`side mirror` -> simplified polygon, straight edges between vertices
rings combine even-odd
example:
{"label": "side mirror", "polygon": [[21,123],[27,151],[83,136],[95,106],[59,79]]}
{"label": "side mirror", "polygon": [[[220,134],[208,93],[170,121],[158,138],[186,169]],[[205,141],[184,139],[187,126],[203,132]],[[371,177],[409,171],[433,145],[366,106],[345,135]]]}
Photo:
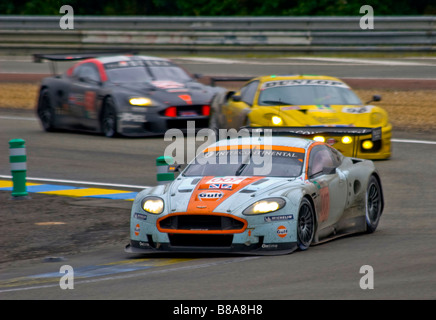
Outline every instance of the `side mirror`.
{"label": "side mirror", "polygon": [[240,102],[242,99],[243,98],[239,95],[233,95],[231,98],[232,100],[236,102]]}
{"label": "side mirror", "polygon": [[174,163],[173,165],[169,165],[168,168],[168,172],[180,172],[181,166],[180,164]]}
{"label": "side mirror", "polygon": [[382,100],[382,97],[379,95],[373,95],[372,100],[371,100],[365,103],[368,104],[372,102],[377,102]]}
{"label": "side mirror", "polygon": [[194,79],[198,79],[197,80],[203,77],[203,74],[195,73],[193,75]]}

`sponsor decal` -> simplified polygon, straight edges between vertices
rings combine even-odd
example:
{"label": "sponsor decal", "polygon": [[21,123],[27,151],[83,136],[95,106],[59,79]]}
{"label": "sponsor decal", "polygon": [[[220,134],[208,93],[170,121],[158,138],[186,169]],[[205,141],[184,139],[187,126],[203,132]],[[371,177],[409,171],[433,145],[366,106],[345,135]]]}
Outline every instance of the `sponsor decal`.
{"label": "sponsor decal", "polygon": [[104,64],[105,69],[113,69],[131,67],[143,67],[148,65],[149,66],[169,66],[173,65],[172,63],[168,61],[158,60],[128,60],[126,61],[121,61],[108,63]]}
{"label": "sponsor decal", "polygon": [[320,189],[321,203],[321,209],[320,218],[320,222],[324,221],[328,219],[330,207],[329,189],[328,187],[324,187]]}
{"label": "sponsor decal", "polygon": [[238,184],[245,180],[245,177],[215,177],[205,183],[210,184],[222,184],[220,183],[227,184]]}
{"label": "sponsor decal", "polygon": [[119,117],[120,117],[120,121],[131,122],[146,122],[146,116],[141,114],[125,113],[121,113]]}
{"label": "sponsor decal", "polygon": [[278,244],[262,244],[262,248],[265,249],[276,249],[278,248]]}
{"label": "sponsor decal", "polygon": [[163,89],[175,89],[184,88],[184,84],[182,83],[177,82],[169,80],[159,80],[157,81],[152,81],[151,84],[158,88]]}
{"label": "sponsor decal", "polygon": [[288,232],[287,228],[284,226],[282,225],[277,228],[277,235],[282,238],[285,238]]}
{"label": "sponsor decal", "polygon": [[147,215],[140,213],[134,213],[134,218],[141,220],[147,220]]}
{"label": "sponsor decal", "polygon": [[331,138],[327,139],[326,143],[331,146],[337,142],[334,138]]}
{"label": "sponsor decal", "polygon": [[373,106],[369,105],[365,106],[359,107],[344,107],[342,110],[343,113],[358,114],[370,113],[372,110]]}
{"label": "sponsor decal", "polygon": [[206,201],[208,200],[215,201],[223,197],[223,193],[221,191],[218,191],[214,192],[201,192],[198,196],[199,199],[203,201],[206,200]]}
{"label": "sponsor decal", "polygon": [[141,247],[150,247],[150,244],[145,242],[141,242],[140,240],[139,245]]}
{"label": "sponsor decal", "polygon": [[273,81],[267,82],[262,85],[262,89],[267,89],[267,88],[283,86],[305,85],[315,85],[334,86],[346,88],[350,88],[344,83],[339,81],[328,80],[316,79],[295,79],[291,80],[283,80]]}
{"label": "sponsor decal", "polygon": [[284,111],[293,110],[299,110],[301,109],[300,106],[288,106],[284,107],[279,108]]}
{"label": "sponsor decal", "polygon": [[140,232],[140,225],[138,224],[136,224],[134,231],[135,236],[139,236]]}
{"label": "sponsor decal", "polygon": [[294,218],[292,214],[290,215],[272,216],[264,217],[264,221],[267,222],[283,221],[288,220],[292,220]]}
{"label": "sponsor decal", "polygon": [[209,185],[209,189],[224,189],[231,190],[232,188],[232,184],[218,184],[214,183]]}
{"label": "sponsor decal", "polygon": [[[177,96],[188,104],[191,105],[192,103],[192,99],[190,95],[188,94],[182,94]],[[196,113],[194,112],[195,114],[193,115],[196,115]]]}

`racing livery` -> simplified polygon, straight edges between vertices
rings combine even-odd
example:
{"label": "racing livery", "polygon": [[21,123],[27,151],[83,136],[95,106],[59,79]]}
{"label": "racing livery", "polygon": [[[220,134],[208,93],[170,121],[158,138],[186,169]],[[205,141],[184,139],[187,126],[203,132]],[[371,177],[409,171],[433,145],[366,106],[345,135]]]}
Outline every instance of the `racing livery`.
{"label": "racing livery", "polygon": [[[305,127],[317,127],[316,134],[300,134],[306,137],[325,142],[337,149],[346,156],[358,157],[368,159],[388,159],[391,155],[391,144],[392,126],[389,121],[387,112],[382,108],[368,104],[373,101],[380,101],[380,96],[374,96],[372,100],[364,104],[343,81],[333,77],[313,75],[303,75],[281,76],[272,75],[254,78],[250,80],[237,92],[231,91],[221,93],[213,99],[210,121],[210,128],[216,130],[222,128],[239,128],[244,126],[261,127],[269,126],[298,128]],[[347,133],[347,128],[356,135],[357,131],[361,131],[357,138]]]}
{"label": "racing livery", "polygon": [[186,121],[196,121],[196,127],[207,127],[210,110],[210,103],[213,95],[224,89],[202,85],[189,74],[170,60],[151,56],[124,55],[95,57],[91,54],[77,55],[37,55],[36,60],[66,61],[80,60],[63,74],[43,79],[37,104],[37,114],[45,130],[70,129],[104,133],[109,138],[117,135],[134,136],[160,135],[170,128],[186,129]]}
{"label": "racing livery", "polygon": [[283,254],[292,252],[297,249],[306,250],[311,245],[351,233],[372,232],[376,230],[383,210],[384,202],[380,176],[371,160],[346,157],[327,144],[297,137],[251,136],[218,141],[204,149],[172,182],[148,188],[139,193],[132,204],[130,230],[130,242],[124,250],[131,253],[172,252],[213,252],[259,254]]}

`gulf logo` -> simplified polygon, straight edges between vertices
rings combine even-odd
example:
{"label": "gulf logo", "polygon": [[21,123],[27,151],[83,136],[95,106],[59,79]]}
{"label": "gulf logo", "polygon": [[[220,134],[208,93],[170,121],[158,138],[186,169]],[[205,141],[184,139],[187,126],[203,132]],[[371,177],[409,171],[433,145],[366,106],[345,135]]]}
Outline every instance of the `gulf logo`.
{"label": "gulf logo", "polygon": [[219,191],[215,192],[203,192],[198,195],[198,198],[203,201],[206,200],[206,201],[208,200],[215,201],[223,197],[223,193]]}
{"label": "gulf logo", "polygon": [[140,230],[140,225],[138,224],[135,226],[134,233],[136,236],[139,236]]}
{"label": "gulf logo", "polygon": [[282,225],[277,228],[277,235],[282,238],[286,237],[286,236],[288,233],[288,231],[286,227]]}

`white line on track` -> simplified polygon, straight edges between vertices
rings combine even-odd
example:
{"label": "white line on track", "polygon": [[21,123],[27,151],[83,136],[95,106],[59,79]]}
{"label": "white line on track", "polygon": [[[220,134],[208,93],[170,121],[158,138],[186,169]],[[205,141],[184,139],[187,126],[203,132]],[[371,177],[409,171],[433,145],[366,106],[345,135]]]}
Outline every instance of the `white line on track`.
{"label": "white line on track", "polygon": [[[103,183],[98,182],[82,181],[71,180],[57,179],[41,178],[37,178],[27,177],[26,179],[29,181],[49,182],[60,183],[75,184],[84,185],[88,185],[101,186],[110,187],[125,188],[142,189],[149,188],[150,186],[131,185],[125,184]],[[13,176],[5,175],[0,175],[0,178],[7,179],[11,179],[12,177]]]}
{"label": "white line on track", "polygon": [[300,57],[296,58],[290,58],[288,59],[305,60],[321,61],[328,62],[353,63],[369,65],[376,65],[397,66],[435,66],[435,64],[431,64],[419,62],[407,61],[383,60],[362,59],[346,58],[334,58],[312,57]]}
{"label": "white line on track", "polygon": [[400,139],[391,139],[392,142],[403,143],[408,143],[421,144],[425,144],[436,145],[436,141],[432,141],[418,140]]}
{"label": "white line on track", "polygon": [[[198,269],[223,265],[234,263],[247,261],[260,258],[257,256],[255,257],[235,258],[228,260],[201,264],[181,267],[166,269],[152,271],[148,271],[137,273],[133,273],[107,277],[85,280],[79,280],[74,282],[75,285],[78,284],[94,283],[103,281],[114,280],[119,280],[131,278],[136,277],[142,277],[152,275],[163,274],[173,272],[194,270]],[[59,283],[54,284],[18,288],[0,290],[0,293],[10,292],[17,291],[23,291],[37,289],[41,289],[53,287],[58,287]]]}
{"label": "white line on track", "polygon": [[0,119],[7,120],[20,120],[31,121],[35,121],[38,119],[35,117],[28,117],[12,116],[0,116]]}

